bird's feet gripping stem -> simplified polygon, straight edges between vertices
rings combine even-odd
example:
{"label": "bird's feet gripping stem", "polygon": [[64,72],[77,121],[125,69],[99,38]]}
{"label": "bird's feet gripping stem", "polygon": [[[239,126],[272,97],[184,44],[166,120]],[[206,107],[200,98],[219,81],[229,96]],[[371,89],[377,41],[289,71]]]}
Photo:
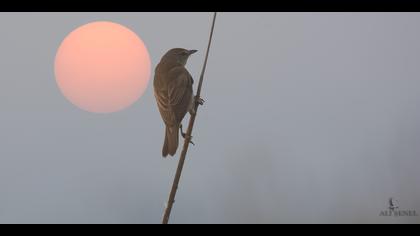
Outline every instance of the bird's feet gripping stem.
{"label": "bird's feet gripping stem", "polygon": [[200,105],[204,105],[205,100],[204,100],[196,95],[195,97],[194,95],[195,102]]}
{"label": "bird's feet gripping stem", "polygon": [[194,96],[191,100],[191,102],[189,106],[189,111],[190,115],[196,115],[196,107],[197,103],[199,105],[203,105],[205,101],[201,98],[196,95],[197,96]]}
{"label": "bird's feet gripping stem", "polygon": [[[180,126],[180,130],[181,134],[184,139],[187,137],[187,134],[183,132],[182,123]],[[192,137],[193,136],[190,136],[189,143],[192,143],[190,144],[195,145],[194,142],[191,141]]]}

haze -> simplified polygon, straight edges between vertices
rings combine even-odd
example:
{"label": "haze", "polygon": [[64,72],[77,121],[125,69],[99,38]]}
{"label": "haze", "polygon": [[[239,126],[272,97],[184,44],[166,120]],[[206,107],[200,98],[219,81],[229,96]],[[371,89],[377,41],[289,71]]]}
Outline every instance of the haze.
{"label": "haze", "polygon": [[[171,218],[171,223],[420,223],[420,217],[380,217],[380,211],[388,209],[388,198],[395,198],[400,209],[420,211],[420,109],[420,13],[219,13],[202,93],[206,103],[199,111],[193,134],[195,145],[190,148]],[[142,38],[149,51],[153,69],[167,49],[181,47],[200,50],[190,60],[188,67],[197,82],[203,59],[210,26],[211,13],[0,13],[0,110],[0,223],[159,223],[178,160],[160,158],[164,129],[150,84],[142,98],[126,110],[108,115],[93,114],[76,108],[63,97],[54,80],[54,56],[63,38],[74,28],[93,21],[107,20],[127,26]]]}

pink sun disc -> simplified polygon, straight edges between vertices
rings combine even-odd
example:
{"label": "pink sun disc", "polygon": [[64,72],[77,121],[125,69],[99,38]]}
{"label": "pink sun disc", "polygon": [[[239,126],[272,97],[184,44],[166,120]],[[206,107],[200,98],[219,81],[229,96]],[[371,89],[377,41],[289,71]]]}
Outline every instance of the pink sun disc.
{"label": "pink sun disc", "polygon": [[62,42],[57,52],[55,60],[55,71],[56,81],[62,93],[71,103],[84,110],[96,113],[109,113],[122,110],[130,106],[141,97],[147,87],[151,72],[151,64],[149,54],[145,45],[141,39],[134,32],[122,25],[110,22],[101,21],[87,24],[80,27],[71,32]]}

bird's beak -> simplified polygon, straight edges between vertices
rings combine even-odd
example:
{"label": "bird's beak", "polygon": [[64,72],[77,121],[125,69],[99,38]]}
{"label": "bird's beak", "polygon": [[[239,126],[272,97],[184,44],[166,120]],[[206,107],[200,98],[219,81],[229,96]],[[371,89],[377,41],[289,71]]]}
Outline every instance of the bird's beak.
{"label": "bird's beak", "polygon": [[189,50],[189,55],[191,55],[197,52],[199,50]]}

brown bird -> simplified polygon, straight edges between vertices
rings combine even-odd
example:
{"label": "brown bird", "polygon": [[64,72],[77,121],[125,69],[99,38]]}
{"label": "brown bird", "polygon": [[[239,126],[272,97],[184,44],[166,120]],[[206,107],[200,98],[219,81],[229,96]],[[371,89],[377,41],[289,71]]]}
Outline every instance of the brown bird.
{"label": "brown bird", "polygon": [[[195,104],[196,100],[193,94],[193,78],[185,67],[186,64],[189,57],[198,50],[188,50],[181,48],[175,48],[168,51],[162,58],[155,70],[154,84],[154,93],[161,116],[166,126],[164,145],[162,149],[162,156],[166,157],[168,154],[172,156],[175,154],[179,144],[179,128],[185,139],[185,135],[182,131],[182,127],[181,123],[187,112],[194,114],[195,112]],[[203,99],[196,99],[199,104],[203,103]]]}

